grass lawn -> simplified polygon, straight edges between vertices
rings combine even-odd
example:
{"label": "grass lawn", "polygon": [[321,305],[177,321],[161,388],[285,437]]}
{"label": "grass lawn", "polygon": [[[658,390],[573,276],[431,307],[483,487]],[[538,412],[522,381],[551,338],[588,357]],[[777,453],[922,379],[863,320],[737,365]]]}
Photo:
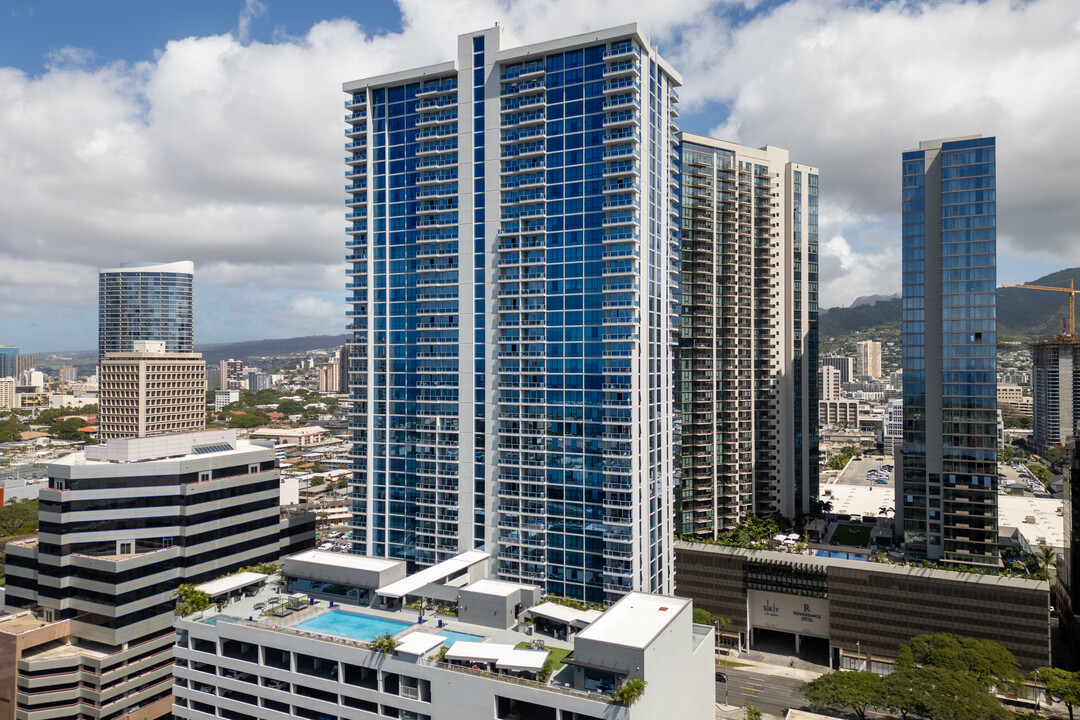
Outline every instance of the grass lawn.
{"label": "grass lawn", "polygon": [[849,547],[864,548],[869,546],[870,537],[872,528],[866,525],[861,525],[845,524],[841,523],[838,526],[831,539],[831,543]]}
{"label": "grass lawn", "polygon": [[739,667],[750,667],[750,665],[745,663],[741,663],[733,661],[719,659],[715,661],[718,666],[738,668]]}
{"label": "grass lawn", "polygon": [[[573,651],[567,649],[551,647],[547,648],[553,663],[553,673],[561,669],[563,666],[562,660]],[[527,649],[531,648],[530,642],[519,642],[514,649]]]}

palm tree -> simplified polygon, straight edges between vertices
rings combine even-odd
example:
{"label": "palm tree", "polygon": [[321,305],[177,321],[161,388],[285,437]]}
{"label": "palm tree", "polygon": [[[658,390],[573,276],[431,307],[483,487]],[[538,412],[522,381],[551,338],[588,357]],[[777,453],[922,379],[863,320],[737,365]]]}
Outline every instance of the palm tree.
{"label": "palm tree", "polygon": [[1036,556],[1040,566],[1049,574],[1050,570],[1056,566],[1057,558],[1057,553],[1051,546],[1045,545],[1040,545]]}

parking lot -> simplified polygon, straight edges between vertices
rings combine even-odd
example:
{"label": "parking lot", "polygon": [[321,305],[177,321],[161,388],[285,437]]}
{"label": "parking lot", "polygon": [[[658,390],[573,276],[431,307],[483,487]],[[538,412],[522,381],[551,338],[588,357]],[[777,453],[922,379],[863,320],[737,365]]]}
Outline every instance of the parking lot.
{"label": "parking lot", "polygon": [[879,456],[865,457],[860,460],[852,460],[841,474],[837,478],[837,484],[864,486],[893,487],[893,473],[887,475],[881,477],[887,481],[884,483],[875,483],[873,479],[868,479],[867,474],[872,470],[881,471],[884,465],[892,466],[892,456]]}

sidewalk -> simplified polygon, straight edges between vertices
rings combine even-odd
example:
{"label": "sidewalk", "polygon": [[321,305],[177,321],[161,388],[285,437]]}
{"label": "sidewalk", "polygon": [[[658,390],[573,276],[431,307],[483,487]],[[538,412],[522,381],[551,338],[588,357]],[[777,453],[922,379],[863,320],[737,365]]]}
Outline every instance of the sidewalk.
{"label": "sidewalk", "polygon": [[[802,669],[757,662],[741,656],[731,661],[746,667],[733,668],[738,670],[766,676],[783,677],[809,682],[830,671],[826,669],[819,670]],[[722,671],[723,664],[716,667]]]}
{"label": "sidewalk", "polygon": [[[741,705],[728,705],[721,703],[715,703],[716,709],[715,720],[742,720],[743,716],[743,709]],[[783,716],[762,712],[763,720],[786,720]]]}

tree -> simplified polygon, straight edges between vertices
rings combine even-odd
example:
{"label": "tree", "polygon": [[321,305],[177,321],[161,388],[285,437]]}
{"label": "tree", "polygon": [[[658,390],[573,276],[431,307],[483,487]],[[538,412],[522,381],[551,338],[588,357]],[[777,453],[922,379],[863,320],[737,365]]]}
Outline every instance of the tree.
{"label": "tree", "polygon": [[283,415],[304,415],[304,404],[295,400],[283,400],[277,404],[277,411]]}
{"label": "tree", "polygon": [[895,667],[903,669],[908,668],[932,666],[958,672],[969,672],[976,682],[984,686],[992,685],[1002,692],[1013,692],[1023,694],[1023,677],[1013,653],[994,641],[970,638],[948,633],[917,635],[901,645],[898,651]]}
{"label": "tree", "polygon": [[1060,472],[1062,468],[1067,460],[1067,456],[1064,450],[1061,446],[1055,445],[1048,448],[1043,452],[1042,456],[1045,461],[1050,464],[1052,470],[1056,473]]}
{"label": "tree", "polygon": [[251,428],[265,425],[270,422],[268,417],[260,413],[249,411],[239,415],[233,415],[229,420],[229,428]]}
{"label": "tree", "polygon": [[762,720],[763,716],[761,710],[751,704],[747,704],[744,716],[745,720]]}
{"label": "tree", "polygon": [[1036,558],[1040,566],[1045,572],[1049,573],[1051,569],[1055,567],[1057,562],[1057,554],[1053,547],[1046,545],[1039,545],[1036,554]]}
{"label": "tree", "polygon": [[372,649],[380,652],[384,655],[388,655],[394,652],[398,644],[389,631],[375,636],[370,643]]}
{"label": "tree", "polygon": [[1068,710],[1070,720],[1074,719],[1074,706],[1080,705],[1080,673],[1069,672],[1060,668],[1041,667],[1034,672],[1035,681],[1044,683],[1046,693],[1051,699],[1065,704]]}
{"label": "tree", "polygon": [[199,611],[207,609],[213,606],[213,602],[210,596],[205,592],[199,590],[192,584],[180,584],[177,589],[177,603],[174,613],[178,616],[182,617]]}
{"label": "tree", "polygon": [[897,711],[905,718],[911,715],[937,720],[1002,720],[1011,717],[998,700],[988,692],[986,685],[977,681],[972,673],[962,670],[955,670],[932,666],[899,668],[881,680],[880,705]]}
{"label": "tree", "polygon": [[57,439],[73,441],[95,442],[91,436],[85,433],[78,431],[87,424],[83,418],[68,418],[70,419],[54,422],[48,429],[48,434]]}
{"label": "tree", "polygon": [[825,674],[802,686],[801,691],[815,710],[843,711],[850,708],[860,720],[866,720],[867,710],[879,701],[881,677],[871,672],[859,671],[845,671]]}
{"label": "tree", "polygon": [[0,442],[15,442],[21,439],[20,433],[29,430],[29,427],[18,420],[17,417],[10,417],[0,422]]}

